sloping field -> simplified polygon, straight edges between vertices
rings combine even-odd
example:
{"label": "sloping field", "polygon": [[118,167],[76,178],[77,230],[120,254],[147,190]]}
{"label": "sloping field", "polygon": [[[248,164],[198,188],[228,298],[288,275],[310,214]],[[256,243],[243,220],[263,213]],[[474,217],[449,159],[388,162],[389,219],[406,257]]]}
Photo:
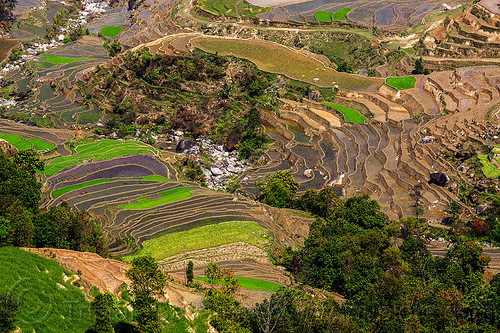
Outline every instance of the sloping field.
{"label": "sloping field", "polygon": [[74,155],[59,157],[49,161],[46,165],[44,172],[46,176],[52,176],[66,167],[83,163],[107,159],[111,159],[115,157],[126,155],[151,153],[156,154],[156,150],[152,147],[141,142],[133,141],[119,141],[106,139],[95,142],[83,144],[76,146]]}
{"label": "sloping field", "polygon": [[217,224],[203,226],[179,232],[165,234],[155,238],[149,239],[142,243],[142,247],[136,254],[124,257],[125,260],[130,261],[137,256],[146,255],[150,255],[159,260],[190,251],[200,250],[237,242],[244,242],[262,248],[269,243],[269,233],[256,222],[246,221],[231,221]]}
{"label": "sloping field", "polygon": [[[197,185],[171,181],[169,182],[144,179],[121,179],[110,182],[90,183],[86,186],[64,193],[46,203],[48,207],[59,204],[64,201],[70,205],[82,210],[88,210],[105,221],[105,228],[116,241],[112,247],[117,255],[123,249],[119,242],[125,237],[132,236],[137,244],[141,245],[146,239],[167,233],[186,230],[203,225],[215,224],[228,221],[240,221],[251,220],[258,221],[263,218],[256,207],[245,201],[234,201],[232,196],[207,190],[201,190]],[[120,254],[126,254],[128,250]]]}
{"label": "sloping field", "polygon": [[135,155],[118,157],[108,160],[103,160],[90,163],[85,163],[66,167],[48,179],[49,182],[54,190],[65,189],[69,187],[98,180],[104,180],[108,181],[113,179],[128,178],[140,178],[153,180],[152,177],[159,177],[155,180],[161,181],[174,176],[166,165],[161,163],[156,159],[150,155],[136,154]]}
{"label": "sloping field", "polygon": [[330,87],[338,84],[342,89],[369,90],[376,90],[382,84],[382,80],[378,79],[361,77],[356,75],[338,72],[310,56],[279,44],[261,40],[254,40],[226,38],[206,37],[201,38],[196,38],[191,40],[192,45],[206,52],[215,53],[246,59],[256,64],[259,69],[269,72],[282,74],[294,79],[325,87]]}
{"label": "sloping field", "polygon": [[[13,247],[0,247],[0,259],[2,266],[0,273],[0,290],[8,292],[22,302],[20,309],[18,325],[24,332],[72,332],[79,333],[84,332],[92,326],[93,321],[90,311],[90,306],[81,290],[72,284],[75,278],[72,274],[62,269],[55,261],[43,258]],[[70,280],[64,280],[65,275]]]}

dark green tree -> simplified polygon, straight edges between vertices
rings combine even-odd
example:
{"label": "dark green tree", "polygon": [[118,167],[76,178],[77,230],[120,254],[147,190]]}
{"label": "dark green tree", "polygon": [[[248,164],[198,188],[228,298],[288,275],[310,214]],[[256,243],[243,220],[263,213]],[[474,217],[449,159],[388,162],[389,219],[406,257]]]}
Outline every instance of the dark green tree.
{"label": "dark green tree", "polygon": [[112,312],[115,306],[112,294],[108,292],[104,292],[106,293],[101,293],[95,297],[94,301],[91,304],[91,310],[95,318],[95,322],[93,328],[96,333],[113,333],[114,331],[113,324],[111,316]]}
{"label": "dark green tree", "polygon": [[259,199],[268,205],[280,208],[289,207],[297,197],[296,193],[299,186],[299,183],[295,181],[290,171],[278,171],[272,175],[267,175],[263,181],[256,184],[259,189]]}
{"label": "dark green tree", "polygon": [[14,163],[20,168],[26,171],[33,175],[37,170],[43,171],[45,163],[40,158],[37,152],[32,149],[28,149],[24,150],[19,150],[14,156]]}
{"label": "dark green tree", "polygon": [[136,257],[132,262],[132,267],[126,273],[127,277],[132,281],[131,286],[132,293],[134,297],[133,305],[140,332],[145,333],[156,333],[161,332],[161,325],[158,310],[155,304],[156,302],[155,297],[161,296],[166,283],[166,279],[164,274],[159,268],[153,257],[147,256]]}
{"label": "dark green tree", "polygon": [[15,322],[16,322],[20,304],[18,300],[7,293],[0,293],[0,333],[8,333],[15,329]]}
{"label": "dark green tree", "polygon": [[415,61],[414,70],[411,72],[414,74],[422,74],[424,73],[423,58],[421,57]]}
{"label": "dark green tree", "polygon": [[194,276],[193,270],[194,266],[193,262],[190,260],[187,265],[186,270],[186,281],[187,285],[189,285],[193,282]]}

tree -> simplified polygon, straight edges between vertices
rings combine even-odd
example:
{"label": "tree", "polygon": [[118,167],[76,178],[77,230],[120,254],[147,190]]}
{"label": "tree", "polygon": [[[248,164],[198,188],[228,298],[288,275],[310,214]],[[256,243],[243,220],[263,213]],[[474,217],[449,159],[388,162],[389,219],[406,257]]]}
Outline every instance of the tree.
{"label": "tree", "polygon": [[111,317],[111,312],[115,307],[113,297],[111,293],[105,292],[96,296],[94,300],[91,304],[91,310],[96,319],[93,328],[96,333],[114,333],[113,323]]}
{"label": "tree", "polygon": [[461,213],[462,208],[460,204],[454,200],[447,204],[445,212],[451,215],[455,218]]}
{"label": "tree", "polygon": [[263,181],[256,184],[259,189],[259,199],[263,202],[271,206],[282,208],[288,207],[296,199],[297,195],[296,193],[300,184],[295,181],[290,171],[278,171],[272,175],[267,175]]}
{"label": "tree", "polygon": [[40,158],[37,152],[32,149],[28,149],[24,150],[19,150],[14,156],[14,162],[18,167],[27,171],[31,174],[35,174],[37,170],[43,171],[45,163]]}
{"label": "tree", "polygon": [[265,333],[280,332],[294,332],[296,327],[295,322],[298,318],[297,310],[294,304],[298,301],[291,290],[284,289],[278,291],[271,296],[270,300],[265,299],[262,303],[257,304],[254,309],[259,330],[259,332]]}
{"label": "tree", "polygon": [[15,327],[16,318],[19,310],[20,304],[18,300],[7,293],[0,293],[0,333],[7,333],[12,331]]}
{"label": "tree", "polygon": [[385,225],[386,218],[384,213],[380,212],[380,205],[375,200],[371,200],[366,194],[362,196],[357,196],[347,199],[344,206],[344,218],[349,222],[357,225],[365,229],[371,229],[375,228],[382,229]]}
{"label": "tree", "polygon": [[193,282],[194,276],[193,269],[194,265],[192,261],[189,261],[186,268],[186,279],[187,285],[189,285]]}
{"label": "tree", "polygon": [[219,267],[216,263],[210,262],[207,267],[204,271],[204,273],[208,280],[211,285],[212,285],[220,280],[219,279],[222,277],[222,273]]}
{"label": "tree", "polygon": [[166,279],[164,274],[159,268],[153,257],[147,256],[136,257],[132,262],[132,267],[126,273],[127,277],[132,281],[131,287],[134,298],[133,305],[137,319],[139,331],[143,333],[157,333],[161,331],[161,325],[158,311],[155,305],[155,297],[162,295],[163,288],[166,286]]}
{"label": "tree", "polygon": [[415,61],[414,71],[413,69],[412,73],[415,74],[420,74],[424,73],[423,60],[422,56]]}

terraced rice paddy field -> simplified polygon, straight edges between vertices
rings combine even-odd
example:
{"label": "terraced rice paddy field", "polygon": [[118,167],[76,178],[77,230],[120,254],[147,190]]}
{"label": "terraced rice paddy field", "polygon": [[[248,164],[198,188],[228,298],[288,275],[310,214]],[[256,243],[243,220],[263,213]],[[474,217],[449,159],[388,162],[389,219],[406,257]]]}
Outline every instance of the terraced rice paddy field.
{"label": "terraced rice paddy field", "polygon": [[[444,10],[443,1],[431,0],[413,1],[413,2],[393,0],[383,0],[379,1],[365,0],[352,1],[346,0],[321,0],[303,1],[299,2],[292,0],[288,1],[274,0],[250,0],[249,2],[254,5],[273,7],[271,11],[267,13],[256,15],[260,18],[277,21],[316,22],[330,22],[333,20],[346,20],[365,26],[375,26],[385,28],[391,30],[398,30],[408,25],[409,23],[414,24],[420,23],[424,18],[433,13]],[[471,3],[463,0],[447,2],[447,5],[453,6]]]}
{"label": "terraced rice paddy field", "polygon": [[45,53],[39,62],[31,63],[33,73],[27,75],[20,72],[12,76],[18,87],[18,92],[24,92],[29,85],[34,88],[34,96],[20,104],[26,114],[35,113],[33,120],[40,124],[57,125],[61,126],[70,123],[76,123],[81,124],[94,123],[100,119],[101,113],[95,108],[79,104],[80,98],[72,89],[81,76],[82,72],[96,65],[101,64],[108,60],[107,52],[102,47],[102,42],[99,38],[91,36],[85,36],[79,42],[67,44]]}
{"label": "terraced rice paddy field", "polygon": [[[52,150],[52,146],[56,147],[59,154],[64,155],[69,155],[70,153],[63,144],[65,142],[73,138],[74,134],[72,131],[55,129],[44,129],[25,125],[8,120],[2,119],[0,122],[0,133],[10,135],[15,137],[17,142],[18,140],[24,148],[17,148],[20,149],[30,148],[33,146],[38,150],[43,150],[49,148]],[[25,143],[23,143],[24,140],[29,141],[30,147]]]}
{"label": "terraced rice paddy field", "polygon": [[[169,181],[162,181],[142,179],[129,179],[88,185],[63,194],[47,202],[47,206],[57,205],[63,201],[79,209],[89,211],[105,220],[105,228],[117,241],[112,248],[116,254],[126,254],[130,249],[121,249],[125,252],[119,251],[119,240],[131,236],[140,246],[146,239],[170,232],[188,230],[194,227],[207,224],[213,224],[228,221],[253,220],[253,214],[259,214],[251,204],[244,201],[234,201],[232,196],[202,189],[194,184]],[[166,202],[150,207],[124,207],[136,209],[123,209],[124,205],[144,202],[144,198],[152,201],[162,197],[161,193],[169,192],[190,193],[190,197],[177,197],[170,202]],[[182,192],[186,186],[193,190],[187,192]]]}
{"label": "terraced rice paddy field", "polygon": [[156,150],[152,147],[141,142],[131,141],[102,140],[100,141],[77,145],[74,152],[71,156],[61,156],[49,161],[45,167],[44,174],[49,177],[53,175],[67,167],[83,163],[108,159],[125,155],[144,154],[150,153],[152,154],[156,154]]}
{"label": "terraced rice paddy field", "polygon": [[[119,38],[122,44],[131,47],[146,43],[174,33],[182,32],[181,28],[173,23],[170,16],[175,0],[145,0],[142,5],[134,10],[134,16],[132,21],[128,8],[127,3],[121,3],[105,12],[99,17],[88,24],[87,27],[91,33],[96,34],[100,32],[105,36],[112,38]],[[113,32],[108,34],[107,30]],[[119,28],[120,32],[116,34]]]}
{"label": "terraced rice paddy field", "polygon": [[[284,100],[285,104],[281,111],[281,118],[271,114],[263,114],[266,131],[275,141],[265,155],[266,164],[248,171],[240,179],[243,189],[251,193],[256,193],[254,182],[277,170],[291,170],[300,185],[299,192],[309,188],[319,189],[326,184],[335,185],[348,196],[367,194],[380,203],[384,212],[393,220],[412,214],[410,193],[412,186],[422,184],[428,219],[440,220],[445,205],[452,200],[458,200],[453,193],[444,188],[427,183],[430,173],[438,171],[445,172],[456,180],[462,176],[446,162],[438,158],[441,143],[450,147],[465,135],[481,141],[481,133],[485,133],[489,110],[499,103],[500,70],[494,65],[474,68],[463,68],[447,72],[434,73],[427,77],[424,82],[418,81],[415,89],[401,91],[401,96],[407,102],[397,105],[384,87],[376,93],[356,94],[353,100],[367,106],[374,118],[368,123],[344,123],[340,126],[333,126],[322,106],[311,102],[301,105],[295,102]],[[425,122],[419,122],[409,116],[409,110],[422,110],[423,114],[434,114],[434,108],[443,109],[438,104],[441,95],[447,106],[457,112]],[[433,133],[437,141],[430,144],[422,144],[425,133]],[[452,88],[468,81],[467,87],[459,90]],[[472,97],[480,90],[480,98]],[[305,175],[305,169],[310,169],[309,176]]]}

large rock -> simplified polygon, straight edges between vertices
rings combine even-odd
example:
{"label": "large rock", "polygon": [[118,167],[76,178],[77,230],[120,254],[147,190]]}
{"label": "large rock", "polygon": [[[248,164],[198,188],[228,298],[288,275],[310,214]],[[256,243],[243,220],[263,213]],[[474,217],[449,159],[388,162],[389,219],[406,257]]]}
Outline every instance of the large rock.
{"label": "large rock", "polygon": [[486,212],[488,210],[489,206],[486,204],[482,204],[478,206],[477,205],[476,212],[478,214],[482,214]]}
{"label": "large rock", "polygon": [[306,169],[303,174],[304,176],[308,178],[312,178],[314,175],[314,173],[312,169]]}
{"label": "large rock", "polygon": [[439,186],[445,186],[449,180],[449,178],[446,174],[439,172],[435,173],[433,173],[430,175],[430,179],[429,183],[433,183]]}
{"label": "large rock", "polygon": [[193,148],[198,146],[198,145],[195,141],[187,140],[180,140],[176,147],[176,151],[177,153],[181,153],[186,151],[188,150],[192,150]]}
{"label": "large rock", "polygon": [[211,173],[215,176],[219,176],[223,174],[223,171],[220,169],[216,167],[212,167],[211,169]]}

